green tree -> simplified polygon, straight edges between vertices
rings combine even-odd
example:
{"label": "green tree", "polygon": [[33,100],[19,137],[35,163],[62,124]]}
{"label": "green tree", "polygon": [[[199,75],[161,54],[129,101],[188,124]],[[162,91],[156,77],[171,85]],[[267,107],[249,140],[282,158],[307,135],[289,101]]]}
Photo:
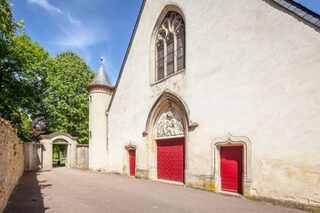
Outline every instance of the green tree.
{"label": "green tree", "polygon": [[49,132],[60,131],[67,132],[72,135],[78,137],[78,143],[88,143],[88,93],[86,89],[87,86],[91,81],[93,77],[93,73],[85,62],[76,54],[72,52],[65,52],[58,55],[54,58],[52,67],[48,71],[46,81],[48,88],[46,92],[46,97],[44,100],[46,113],[45,118],[47,127]]}
{"label": "green tree", "polygon": [[32,121],[29,117],[29,116],[24,113],[20,113],[21,123],[20,121],[19,128],[17,134],[20,139],[25,142],[30,142],[32,141],[32,137],[31,126]]}
{"label": "green tree", "polygon": [[14,22],[10,6],[5,0],[0,0],[0,83],[0,116],[10,121],[11,123],[17,131],[19,137],[23,140],[28,140],[30,135],[31,129],[27,134],[27,129],[23,122],[27,121],[26,116],[31,115],[40,110],[42,105],[41,103],[43,91],[45,87],[44,81],[47,69],[50,64],[50,56],[40,45],[35,42],[31,41],[29,37],[25,34],[17,35],[16,31],[23,26],[23,20],[16,24]]}
{"label": "green tree", "polygon": [[[12,90],[15,94],[15,95],[10,96],[16,99],[15,101],[18,105],[18,107],[24,110],[29,114],[33,114],[39,111],[42,106],[43,92],[46,88],[46,84],[45,80],[47,71],[51,64],[51,59],[47,51],[44,50],[39,44],[35,42],[30,40],[31,39],[24,34],[20,35],[14,36],[14,45],[11,49],[12,54],[14,55],[19,65],[20,69],[16,70],[15,74],[16,80],[18,85]],[[12,81],[11,84],[12,87]]]}
{"label": "green tree", "polygon": [[50,64],[50,56],[40,45],[35,42],[31,41],[29,37],[24,34],[20,35],[16,35],[11,38],[12,45],[9,49],[7,58],[11,61],[1,68],[2,72],[2,76],[0,100],[0,116],[10,121],[13,126],[16,130],[21,139],[25,141],[29,136],[24,137],[21,131],[22,131],[22,115],[32,115],[39,112],[43,107],[42,101],[43,97],[43,92],[46,87],[45,82],[46,72]]}
{"label": "green tree", "polygon": [[0,60],[0,116],[8,119],[12,113],[12,111],[10,108],[10,103],[13,100],[8,100],[11,94],[11,83],[16,84],[15,70],[19,68],[17,65],[16,60],[11,51],[11,48],[14,44],[13,38],[16,30],[18,26],[14,23],[10,5],[4,0],[0,0]]}
{"label": "green tree", "polygon": [[[14,23],[13,18],[13,17],[10,6],[5,0],[0,0],[0,49],[1,47],[0,56],[3,60],[8,52],[8,49],[10,45],[11,39],[13,37],[17,27],[19,27]],[[5,61],[1,61],[2,64]]]}

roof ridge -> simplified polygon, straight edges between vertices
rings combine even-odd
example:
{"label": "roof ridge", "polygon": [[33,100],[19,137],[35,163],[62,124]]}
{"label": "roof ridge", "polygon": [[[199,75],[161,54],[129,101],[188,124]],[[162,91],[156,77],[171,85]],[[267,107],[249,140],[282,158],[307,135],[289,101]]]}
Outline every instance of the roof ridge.
{"label": "roof ridge", "polygon": [[141,17],[145,6],[145,4],[147,0],[142,0],[142,2],[137,19],[136,20],[133,31],[131,35],[127,50],[126,51],[120,70],[120,73],[119,73],[114,89],[115,87],[115,89],[111,97],[111,99],[108,107],[107,110],[109,112],[111,107],[113,103],[114,98],[117,91],[118,86],[120,82],[123,72],[128,56],[131,49],[132,44],[138,27],[140,22]]}
{"label": "roof ridge", "polygon": [[318,28],[320,28],[320,15],[304,6],[297,2],[292,0],[272,0],[281,6],[290,11],[301,18],[317,27]]}

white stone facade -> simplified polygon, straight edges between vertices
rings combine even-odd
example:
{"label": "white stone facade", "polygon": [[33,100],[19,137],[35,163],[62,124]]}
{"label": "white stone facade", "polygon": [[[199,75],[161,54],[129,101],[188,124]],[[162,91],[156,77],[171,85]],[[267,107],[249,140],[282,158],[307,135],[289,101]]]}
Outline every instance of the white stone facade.
{"label": "white stone facade", "polygon": [[[104,109],[109,102],[109,97],[102,99],[94,106],[90,105],[90,131],[99,132],[100,147],[90,145],[90,168],[105,168],[107,172],[128,173],[128,155],[125,146],[132,145],[136,148],[136,176],[157,179],[155,138],[168,134],[172,136],[182,134],[185,138],[185,161],[184,184],[215,191],[221,191],[219,176],[219,147],[239,144],[244,147],[243,194],[248,197],[299,203],[307,205],[320,205],[320,159],[318,154],[320,149],[320,128],[318,124],[320,120],[320,31],[269,0],[216,0],[187,1],[181,0],[147,0],[145,4],[127,57],[109,109],[107,122]],[[155,82],[155,36],[159,25],[168,11],[176,11],[184,17],[186,41],[185,69],[159,82]],[[165,114],[169,106],[180,116],[174,123],[175,128],[165,134],[161,129],[158,118]],[[98,122],[92,122],[93,117],[102,119]],[[93,162],[91,156],[98,156]]]}
{"label": "white stone facade", "polygon": [[106,171],[107,163],[107,116],[106,112],[110,101],[111,94],[108,88],[102,86],[98,86],[91,89],[89,95],[89,147],[90,145],[89,152],[89,169],[96,171]]}

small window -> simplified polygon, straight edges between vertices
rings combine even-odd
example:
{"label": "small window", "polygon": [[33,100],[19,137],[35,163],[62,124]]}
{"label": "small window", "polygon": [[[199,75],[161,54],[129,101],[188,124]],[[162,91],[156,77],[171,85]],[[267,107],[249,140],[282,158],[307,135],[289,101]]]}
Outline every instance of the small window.
{"label": "small window", "polygon": [[157,34],[156,47],[156,59],[155,63],[156,71],[156,81],[161,80],[181,70],[185,69],[185,34],[184,21],[181,15],[176,12],[170,11],[165,17],[161,25],[158,30]]}

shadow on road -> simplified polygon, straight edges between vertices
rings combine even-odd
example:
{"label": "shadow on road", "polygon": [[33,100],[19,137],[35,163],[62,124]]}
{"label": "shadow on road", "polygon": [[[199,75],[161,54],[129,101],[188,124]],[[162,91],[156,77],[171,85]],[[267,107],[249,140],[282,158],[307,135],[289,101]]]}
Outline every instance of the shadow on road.
{"label": "shadow on road", "polygon": [[36,213],[46,212],[44,211],[50,208],[44,208],[44,200],[42,192],[41,194],[41,189],[53,186],[45,181],[38,181],[37,176],[41,173],[46,171],[32,171],[30,172],[25,172],[20,179],[18,184],[14,190],[10,197],[7,205],[3,213],[37,212]]}

